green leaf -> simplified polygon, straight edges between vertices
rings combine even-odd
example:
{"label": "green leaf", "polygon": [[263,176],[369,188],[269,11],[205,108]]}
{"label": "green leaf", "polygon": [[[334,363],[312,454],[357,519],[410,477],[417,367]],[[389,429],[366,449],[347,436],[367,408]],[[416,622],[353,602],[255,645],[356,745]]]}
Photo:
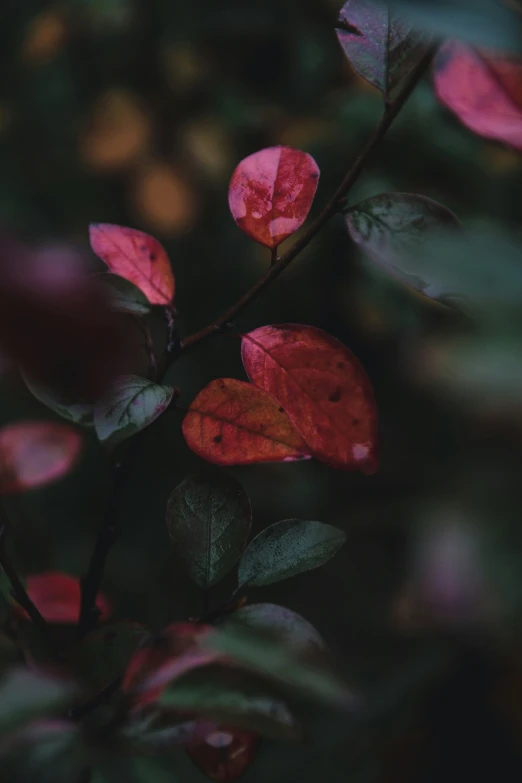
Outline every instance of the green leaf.
{"label": "green leaf", "polygon": [[[383,270],[419,291],[425,284],[421,278],[417,279],[410,267],[406,272],[405,265],[410,262],[414,264],[422,247],[437,231],[460,227],[459,221],[452,212],[435,201],[417,194],[397,193],[384,193],[372,197],[344,210],[346,217],[346,223],[351,239]],[[422,264],[418,273],[422,274]]]}
{"label": "green leaf", "polygon": [[382,91],[387,99],[394,90],[411,72],[422,58],[426,48],[426,39],[406,19],[397,16],[396,12],[387,4],[380,4],[370,0],[347,0],[341,9],[336,30],[339,41],[348,59],[358,74]]}
{"label": "green leaf", "polygon": [[174,491],[169,500],[167,512],[167,526],[176,551],[183,562],[190,577],[202,588],[207,588],[219,582],[234,566],[243,552],[251,528],[252,512],[249,498],[242,486],[234,477],[223,471],[211,468],[202,470],[199,474],[186,478]]}
{"label": "green leaf", "polygon": [[0,767],[2,771],[2,779],[14,783],[70,783],[79,779],[88,762],[88,755],[79,727],[70,722],[55,720],[34,722],[19,733],[10,736],[4,743],[0,743]]}
{"label": "green leaf", "polygon": [[149,425],[165,411],[173,398],[173,388],[169,386],[156,384],[149,380],[133,375],[127,375],[119,378],[109,396],[96,405],[94,415],[94,424],[98,438],[112,448]]}
{"label": "green leaf", "polygon": [[106,624],[96,629],[89,634],[78,648],[72,662],[78,677],[95,689],[101,689],[119,676],[125,671],[132,656],[137,649],[149,635],[147,629],[139,623],[122,621],[110,625]]}
{"label": "green leaf", "polygon": [[55,714],[71,702],[76,692],[76,688],[68,681],[56,678],[42,672],[27,669],[15,668],[6,673],[0,681],[0,732],[13,731],[36,718]]}
{"label": "green leaf", "polygon": [[315,627],[300,615],[285,607],[269,603],[260,603],[247,605],[235,611],[227,620],[240,623],[255,629],[269,631],[278,634],[289,643],[297,647],[315,646],[321,648],[325,647],[324,641]]}
{"label": "green leaf", "polygon": [[37,399],[48,408],[70,422],[87,427],[92,427],[94,423],[94,405],[87,403],[72,402],[65,399],[57,392],[34,381],[20,368],[20,373],[28,389],[33,395]]}
{"label": "green leaf", "polygon": [[265,684],[261,680],[246,672],[232,669],[222,666],[211,666],[194,670],[175,680],[165,689],[160,698],[160,703],[163,707],[186,713],[202,716],[226,725],[262,734],[269,737],[283,739],[293,739],[298,737],[299,733],[295,720],[284,703],[274,698]]}
{"label": "green leaf", "polygon": [[257,535],[251,542],[245,551],[239,565],[239,585],[260,586],[267,585],[316,568],[322,565],[334,556],[346,539],[345,533],[340,529],[319,522],[292,519],[281,521],[270,526]]}
{"label": "green leaf", "polygon": [[305,650],[289,644],[282,636],[232,622],[228,622],[201,638],[201,645],[219,654],[225,655],[230,660],[230,664],[254,673],[279,686],[290,695],[299,696],[315,703],[336,705],[346,707],[353,704],[353,698],[346,685],[333,666],[327,654],[322,650],[309,648]]}
{"label": "green leaf", "polygon": [[151,711],[136,711],[129,716],[126,724],[122,727],[121,738],[128,742],[133,752],[141,748],[145,752],[156,752],[167,751],[177,746],[185,744],[187,740],[193,737],[197,724],[195,720],[187,720],[180,716],[167,711],[155,708]]}
{"label": "green leaf", "polygon": [[118,312],[127,313],[140,316],[148,314],[151,310],[151,306],[148,300],[139,288],[129,281],[122,277],[108,273],[104,273],[97,276],[100,283],[107,292],[110,304],[113,309]]}

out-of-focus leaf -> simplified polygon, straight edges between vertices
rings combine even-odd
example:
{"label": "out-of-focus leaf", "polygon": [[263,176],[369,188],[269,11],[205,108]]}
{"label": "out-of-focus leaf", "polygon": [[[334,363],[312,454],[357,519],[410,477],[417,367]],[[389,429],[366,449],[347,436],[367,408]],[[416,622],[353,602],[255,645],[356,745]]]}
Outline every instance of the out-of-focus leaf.
{"label": "out-of-focus leaf", "polygon": [[[63,573],[53,571],[30,575],[26,581],[26,590],[29,597],[40,613],[49,623],[62,624],[76,624],[79,618],[81,595],[81,587],[78,579]],[[104,594],[98,593],[96,605],[100,613],[101,620],[110,614],[110,605]],[[26,612],[17,604],[14,609],[19,615],[27,618]]]}
{"label": "out-of-focus leaf", "polygon": [[21,374],[27,387],[34,397],[51,410],[70,422],[87,427],[93,427],[94,406],[92,404],[68,402],[57,392],[45,387],[40,383],[33,381],[22,369]]}
{"label": "out-of-focus leaf", "polygon": [[226,725],[280,739],[295,739],[300,733],[293,717],[285,704],[274,697],[269,688],[258,678],[247,672],[233,669],[223,666],[215,665],[195,669],[176,679],[164,690],[160,698],[160,705],[188,715],[198,715]]}
{"label": "out-of-focus leaf", "polygon": [[83,445],[79,433],[67,425],[50,421],[21,421],[4,426],[0,431],[0,493],[15,493],[22,492],[48,484],[61,478],[72,470],[78,460]]}
{"label": "out-of-focus leaf", "polygon": [[110,305],[115,311],[143,316],[149,313],[151,309],[151,305],[142,290],[129,280],[115,274],[108,273],[97,276],[97,280],[102,287],[107,291]]}
{"label": "out-of-focus leaf", "polygon": [[477,134],[502,142],[522,151],[522,60],[501,59],[495,54],[495,59],[491,59],[478,52],[473,48],[460,42],[447,42],[439,51],[434,66],[434,83],[438,98],[459,118],[462,123]]}
{"label": "out-of-focus leaf", "polygon": [[5,633],[0,633],[0,671],[3,672],[7,667],[11,667],[20,662],[20,652],[14,641]]}
{"label": "out-of-focus leaf", "polygon": [[92,771],[92,777],[89,783],[117,783],[121,781],[127,783],[176,783],[178,778],[174,769],[166,768],[159,760],[140,757],[124,756],[120,754],[96,764]]}
{"label": "out-of-focus leaf", "polygon": [[230,665],[234,665],[261,676],[279,686],[290,694],[301,697],[312,702],[347,707],[353,704],[353,698],[344,681],[338,674],[328,656],[320,650],[302,650],[291,646],[279,635],[230,622],[218,627],[201,638],[200,644],[206,649],[212,650],[215,654],[224,655]]}
{"label": "out-of-focus leaf", "polygon": [[59,712],[73,699],[77,688],[69,681],[56,678],[46,673],[28,669],[15,668],[7,672],[0,681],[0,733],[14,731],[30,721],[40,717],[51,716]]}
{"label": "out-of-focus leaf", "polygon": [[18,733],[8,736],[0,745],[0,766],[4,779],[10,783],[33,783],[36,779],[41,783],[70,783],[79,779],[89,760],[87,749],[83,742],[80,728],[72,723],[60,720],[37,721]]}
{"label": "out-of-focus leaf", "polygon": [[261,150],[242,160],[235,170],[229,186],[229,206],[235,221],[242,230],[256,241],[270,248],[275,248],[286,238],[292,234],[304,223],[314,198],[319,178],[319,169],[313,158],[307,153],[287,147],[278,146]]}
{"label": "out-of-focus leaf", "polygon": [[244,552],[240,562],[238,571],[239,585],[260,586],[267,585],[316,568],[322,565],[334,556],[346,540],[346,534],[340,529],[319,522],[292,519],[280,521],[268,527],[255,537]]}
{"label": "out-of-focus leaf", "polygon": [[119,378],[109,394],[97,403],[94,413],[94,426],[99,439],[108,446],[112,448],[151,424],[157,418],[164,412],[171,402],[174,391],[172,387],[155,383],[147,379],[134,375],[127,375]]}
{"label": "out-of-focus leaf", "polygon": [[198,455],[210,462],[222,465],[239,465],[263,462],[293,461],[309,458],[309,448],[279,403],[272,395],[253,385],[239,380],[223,378],[213,381],[200,392],[190,405],[182,426],[183,434],[188,445]]}
{"label": "out-of-focus leaf", "polygon": [[[402,269],[406,262],[413,263],[417,253],[426,241],[439,230],[458,229],[460,223],[454,214],[444,206],[430,199],[416,194],[398,193],[383,193],[365,200],[344,210],[346,217],[346,223],[351,239],[383,270],[404,281],[405,276],[413,276],[411,272],[405,273]],[[418,271],[422,276],[422,268]]]}
{"label": "out-of-focus leaf", "polygon": [[348,59],[359,75],[381,90],[387,98],[412,71],[424,54],[426,43],[425,39],[412,25],[409,20],[398,16],[394,8],[387,4],[381,4],[372,0],[347,0],[341,9],[336,30],[339,41]]}
{"label": "out-of-focus leaf", "polygon": [[187,744],[186,752],[196,766],[209,778],[219,783],[230,783],[242,775],[254,760],[257,743],[257,737],[249,733],[222,729],[215,727],[210,729],[202,736],[197,736]]}
{"label": "out-of-focus leaf", "polygon": [[145,295],[151,304],[168,305],[173,301],[175,286],[173,273],[166,251],[156,239],[141,231],[111,224],[96,223],[90,225],[90,239],[92,249],[107,265],[111,271],[135,284]]}
{"label": "out-of-focus leaf", "polygon": [[235,611],[230,617],[230,621],[241,623],[251,627],[279,634],[288,644],[300,647],[314,646],[322,648],[326,645],[315,627],[299,614],[285,607],[268,603],[260,603],[258,604],[249,604]]}
{"label": "out-of-focus leaf", "polygon": [[73,664],[77,676],[94,688],[101,689],[122,674],[126,669],[134,653],[149,635],[147,630],[141,623],[121,621],[116,623],[97,628],[87,635],[74,655]]}
{"label": "out-of-focus leaf", "polygon": [[353,353],[337,339],[315,327],[296,324],[282,324],[261,327],[245,335],[242,340],[242,358],[245,369],[251,381],[274,396],[285,410],[293,424],[305,440],[312,455],[334,467],[346,470],[360,470],[369,474],[376,471],[378,463],[378,434],[377,411],[372,385],[363,367]]}
{"label": "out-of-focus leaf", "polygon": [[251,528],[252,510],[248,496],[239,482],[232,475],[217,470],[207,470],[187,478],[175,489],[170,498],[167,511],[167,524],[176,554],[182,560],[189,575],[201,588],[208,588],[220,581],[238,561],[244,549]]}
{"label": "out-of-focus leaf", "polygon": [[143,710],[135,711],[128,716],[127,721],[123,726],[121,732],[121,737],[129,743],[130,748],[134,752],[141,750],[145,753],[152,753],[167,752],[178,746],[183,745],[194,736],[198,729],[196,720],[188,720],[169,711],[159,708],[154,708],[149,711]]}

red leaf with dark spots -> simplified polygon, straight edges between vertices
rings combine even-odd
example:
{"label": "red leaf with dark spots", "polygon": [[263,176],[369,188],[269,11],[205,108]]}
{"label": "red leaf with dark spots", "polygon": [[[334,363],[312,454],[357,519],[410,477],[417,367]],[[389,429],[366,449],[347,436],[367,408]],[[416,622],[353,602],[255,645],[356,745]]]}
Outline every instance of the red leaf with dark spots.
{"label": "red leaf with dark spots", "polygon": [[251,155],[240,162],[233,174],[229,188],[229,206],[235,221],[242,230],[256,241],[270,248],[276,247],[286,238],[296,231],[306,219],[314,198],[319,178],[319,169],[313,158],[307,153],[282,146],[278,146],[264,149]]}
{"label": "red leaf with dark spots", "polygon": [[435,61],[434,72],[435,89],[438,97],[459,119],[464,125],[479,135],[499,141],[522,150],[522,61],[502,59],[496,55],[492,58],[460,42],[448,42],[441,47]]}
{"label": "red leaf with dark spots", "polygon": [[371,383],[365,371],[353,353],[339,341],[318,328],[302,325],[285,324],[262,327],[244,336],[242,342],[242,357],[245,368],[251,381],[272,394],[284,408],[293,424],[305,439],[312,456],[337,468],[348,470],[361,470],[367,474],[375,472],[378,463],[377,444],[378,425],[376,404]]}
{"label": "red leaf with dark spots", "polygon": [[0,493],[18,493],[50,483],[60,478],[69,472],[75,464],[81,451],[82,443],[79,433],[67,425],[50,421],[22,421],[4,426],[0,431]]}
{"label": "red leaf with dark spots", "polygon": [[153,237],[141,231],[116,225],[99,223],[90,225],[90,238],[91,246],[96,255],[106,263],[111,272],[130,281],[141,290],[151,304],[168,305],[173,301],[175,286],[174,277],[167,253],[160,243]]}
{"label": "red leaf with dark spots", "polygon": [[293,461],[309,457],[309,449],[281,406],[271,395],[251,384],[233,379],[219,379],[212,382],[201,391],[191,404],[183,422],[182,431],[188,446],[197,454],[210,462],[222,465],[238,465],[262,462]]}
{"label": "red leaf with dark spots", "polygon": [[256,735],[215,726],[208,729],[202,737],[200,731],[186,744],[186,752],[196,766],[208,777],[218,783],[229,783],[242,775],[254,759],[258,739]]}
{"label": "red leaf with dark spots", "polygon": [[[26,583],[26,590],[30,598],[44,619],[50,623],[61,624],[76,624],[79,616],[81,596],[81,588],[79,580],[69,575],[59,572],[46,572],[35,574],[28,577]],[[99,593],[96,604],[101,614],[101,619],[105,619],[110,613],[110,606],[107,600],[103,595]],[[17,606],[17,612],[27,618],[25,611]]]}

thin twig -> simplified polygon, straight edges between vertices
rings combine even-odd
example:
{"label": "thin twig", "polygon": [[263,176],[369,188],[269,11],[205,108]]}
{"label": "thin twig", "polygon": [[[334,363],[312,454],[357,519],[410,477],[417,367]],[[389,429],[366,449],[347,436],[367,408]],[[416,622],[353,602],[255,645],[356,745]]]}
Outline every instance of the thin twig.
{"label": "thin twig", "polygon": [[258,281],[228,309],[212,323],[182,341],[181,348],[184,352],[203,340],[221,332],[224,325],[235,320],[239,313],[274,281],[311,241],[338,210],[340,200],[348,193],[359,177],[367,162],[401,110],[429,66],[436,50],[432,47],[417,65],[405,87],[384,113],[379,124],[365,146],[348,171],[335,193],[305,233],[290,247],[288,251],[278,258]]}
{"label": "thin twig", "polygon": [[54,645],[50,629],[48,624],[30,598],[14,566],[7,553],[6,544],[6,528],[5,524],[0,524],[0,564],[4,571],[10,583],[12,595],[21,608],[25,611],[35,626],[39,631],[47,647],[54,657],[58,658],[60,657]]}

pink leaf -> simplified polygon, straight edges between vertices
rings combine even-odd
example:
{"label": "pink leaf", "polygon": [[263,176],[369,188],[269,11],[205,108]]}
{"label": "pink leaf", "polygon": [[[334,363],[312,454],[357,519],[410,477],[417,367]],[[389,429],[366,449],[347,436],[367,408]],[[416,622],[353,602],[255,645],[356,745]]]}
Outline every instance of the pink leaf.
{"label": "pink leaf", "polygon": [[[28,595],[40,613],[49,623],[64,624],[77,624],[80,610],[81,588],[79,580],[67,574],[58,572],[45,572],[27,577],[26,588]],[[97,598],[96,604],[101,613],[101,618],[106,618],[110,613],[110,607],[106,598],[100,594]],[[18,612],[27,618],[25,611],[17,606]]]}
{"label": "pink leaf", "polygon": [[251,155],[240,162],[233,174],[229,188],[229,206],[235,221],[242,230],[256,241],[270,248],[276,247],[302,225],[308,214],[316,192],[319,176],[319,169],[315,161],[309,154],[283,146],[278,146],[264,149]]}
{"label": "pink leaf", "polygon": [[174,277],[166,251],[156,239],[141,231],[111,224],[90,224],[90,238],[91,246],[96,255],[104,261],[112,272],[130,281],[141,290],[151,304],[168,305],[173,301],[175,286]]}
{"label": "pink leaf", "polygon": [[182,429],[186,442],[195,453],[210,462],[222,465],[237,465],[271,461],[292,461],[309,457],[307,446],[280,405],[271,395],[248,383],[233,379],[219,379],[212,382],[201,391],[191,404],[183,422]]}
{"label": "pink leaf", "polygon": [[70,471],[76,462],[81,450],[81,437],[75,430],[65,424],[49,421],[23,421],[7,425],[0,429],[0,494],[20,492],[47,484],[60,478]]}
{"label": "pink leaf", "polygon": [[504,59],[492,59],[461,42],[449,42],[442,46],[435,61],[434,76],[435,89],[438,97],[450,110],[454,112],[464,125],[479,135],[499,141],[522,150],[522,62]]}
{"label": "pink leaf", "polygon": [[251,381],[272,394],[285,409],[291,421],[304,438],[313,456],[337,468],[372,473],[377,469],[377,410],[371,383],[362,366],[352,352],[336,339],[319,329],[311,326],[285,324],[262,327],[244,336],[242,343],[242,357],[245,368]]}

